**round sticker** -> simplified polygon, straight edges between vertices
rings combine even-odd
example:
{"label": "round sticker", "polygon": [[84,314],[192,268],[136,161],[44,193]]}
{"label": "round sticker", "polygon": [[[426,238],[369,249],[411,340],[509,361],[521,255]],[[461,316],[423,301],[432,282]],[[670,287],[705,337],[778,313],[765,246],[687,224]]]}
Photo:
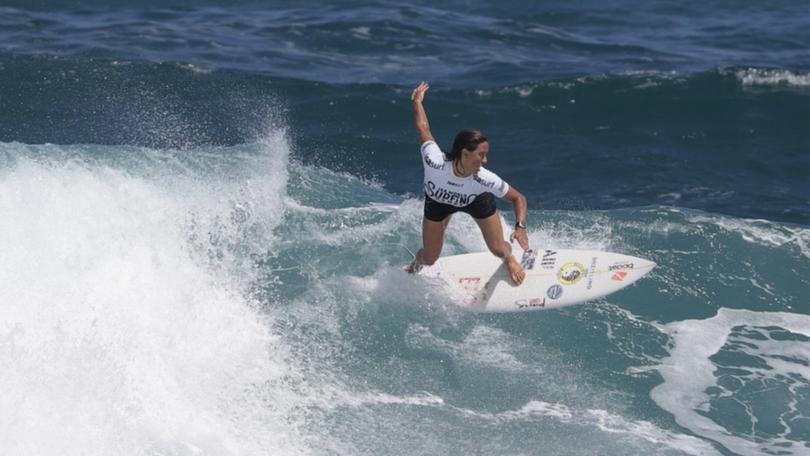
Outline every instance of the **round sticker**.
{"label": "round sticker", "polygon": [[585,268],[581,263],[575,262],[564,263],[557,274],[559,282],[565,285],[571,285],[576,284],[580,280],[581,280],[585,273]]}
{"label": "round sticker", "polygon": [[550,299],[555,300],[559,298],[562,294],[563,293],[563,289],[561,285],[555,284],[550,287],[549,287],[547,291],[547,295]]}

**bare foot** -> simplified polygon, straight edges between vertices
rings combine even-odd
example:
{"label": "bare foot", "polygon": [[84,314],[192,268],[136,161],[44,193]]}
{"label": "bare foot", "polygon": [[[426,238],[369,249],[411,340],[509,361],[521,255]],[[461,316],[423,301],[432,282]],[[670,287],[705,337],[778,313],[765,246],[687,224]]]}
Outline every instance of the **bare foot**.
{"label": "bare foot", "polygon": [[413,274],[417,272],[421,269],[421,265],[418,265],[416,259],[411,260],[406,266],[403,267],[403,270],[409,274]]}
{"label": "bare foot", "polygon": [[508,269],[511,276],[512,280],[515,285],[521,285],[525,278],[526,274],[525,270],[522,266],[514,257],[510,255],[508,259],[505,263]]}

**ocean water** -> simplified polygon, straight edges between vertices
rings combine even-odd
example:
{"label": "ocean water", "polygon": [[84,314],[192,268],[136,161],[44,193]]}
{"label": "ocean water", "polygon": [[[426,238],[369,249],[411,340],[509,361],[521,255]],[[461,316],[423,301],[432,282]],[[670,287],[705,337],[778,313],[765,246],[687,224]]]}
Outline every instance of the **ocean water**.
{"label": "ocean water", "polygon": [[[810,16],[807,2],[535,2],[411,2],[105,2],[13,1],[0,5],[0,453],[12,455],[648,455],[806,455],[810,453]],[[530,242],[541,247],[609,250],[649,258],[659,266],[630,288],[591,303],[553,311],[487,315],[464,312],[439,291],[399,270],[421,241],[421,167],[409,103],[410,89],[422,79],[432,83],[426,104],[434,136],[446,148],[459,128],[480,128],[492,141],[488,166],[528,197]],[[457,216],[449,226],[444,255],[486,249],[473,220]],[[510,206],[501,210],[506,227],[514,220]]]}

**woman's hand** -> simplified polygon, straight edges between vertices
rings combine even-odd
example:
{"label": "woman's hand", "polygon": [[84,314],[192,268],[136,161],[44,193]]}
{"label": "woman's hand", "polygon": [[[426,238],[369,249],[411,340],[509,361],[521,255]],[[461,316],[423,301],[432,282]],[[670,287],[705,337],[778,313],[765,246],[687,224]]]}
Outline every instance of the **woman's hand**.
{"label": "woman's hand", "polygon": [[426,92],[429,88],[429,85],[423,81],[413,90],[411,97],[413,102],[414,120],[419,137],[420,145],[427,141],[433,141],[434,139],[431,135],[426,113],[423,105],[422,104]]}
{"label": "woman's hand", "polygon": [[425,94],[429,88],[428,82],[422,81],[413,91],[411,97],[411,101],[421,103],[424,99]]}
{"label": "woman's hand", "polygon": [[528,234],[526,229],[520,228],[516,228],[514,232],[511,234],[510,239],[511,242],[517,240],[522,249],[525,251],[529,249]]}

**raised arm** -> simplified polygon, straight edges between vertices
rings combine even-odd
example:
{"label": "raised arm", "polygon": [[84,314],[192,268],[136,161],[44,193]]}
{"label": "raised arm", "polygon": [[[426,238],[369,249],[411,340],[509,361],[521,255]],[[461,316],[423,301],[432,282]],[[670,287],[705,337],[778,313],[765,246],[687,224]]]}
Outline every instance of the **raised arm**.
{"label": "raised arm", "polygon": [[423,106],[423,102],[426,91],[429,89],[429,85],[423,81],[413,90],[411,98],[413,103],[415,126],[417,130],[419,138],[421,144],[425,142],[434,140],[430,130],[426,113]]}

